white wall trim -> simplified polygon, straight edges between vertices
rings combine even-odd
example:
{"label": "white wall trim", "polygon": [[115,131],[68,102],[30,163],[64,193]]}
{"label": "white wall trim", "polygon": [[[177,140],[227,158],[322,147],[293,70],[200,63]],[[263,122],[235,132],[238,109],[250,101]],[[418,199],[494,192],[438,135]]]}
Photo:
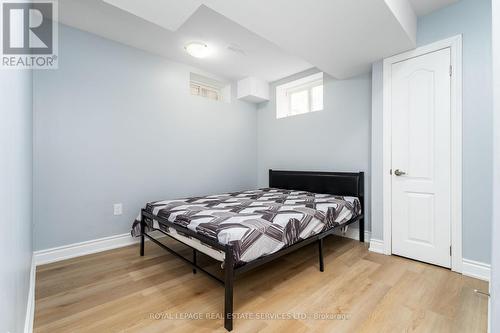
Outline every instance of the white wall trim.
{"label": "white wall trim", "polygon": [[32,259],[30,271],[29,291],[28,292],[27,306],[25,320],[24,329],[24,333],[33,333],[33,328],[35,309],[35,291],[36,273],[36,269],[35,258],[32,254]]}
{"label": "white wall trim", "polygon": [[462,268],[462,273],[463,275],[479,279],[490,282],[491,270],[491,265],[488,264],[467,259],[463,259]]}
{"label": "white wall trim", "polygon": [[381,254],[385,254],[384,242],[385,241],[376,239],[372,239],[370,240],[369,251],[372,252]]}
{"label": "white wall trim", "polygon": [[[349,226],[345,233],[344,233],[340,230],[336,231],[334,234],[338,236],[344,237],[359,241],[359,229],[357,228],[349,228]],[[370,242],[371,236],[371,232],[369,231],[365,231],[365,243],[368,242]]]}
{"label": "white wall trim", "polygon": [[63,260],[108,250],[123,247],[137,243],[139,239],[133,238],[129,233],[122,234],[88,241],[66,245],[49,249],[36,251],[34,253],[34,258],[36,266]]}
{"label": "white wall trim", "polygon": [[385,59],[383,65],[383,166],[382,170],[383,184],[383,230],[384,254],[390,255],[392,251],[392,227],[391,214],[392,210],[391,203],[392,192],[390,171],[392,158],[391,153],[391,90],[392,64],[449,47],[451,51],[451,62],[453,69],[451,88],[451,192],[451,243],[452,248],[451,269],[457,272],[462,272],[462,35],[457,36],[443,40]]}
{"label": "white wall trim", "polygon": [[[34,252],[33,259],[34,264],[32,268],[41,265],[55,262],[86,255],[123,247],[138,243],[140,239],[131,237],[132,236],[128,233],[82,242],[66,245],[49,249],[36,251]],[[346,233],[338,232],[336,235],[356,240],[359,240],[359,229],[355,228],[348,228]],[[371,237],[371,231],[365,231],[365,242],[369,242]],[[164,236],[160,234],[159,237]]]}

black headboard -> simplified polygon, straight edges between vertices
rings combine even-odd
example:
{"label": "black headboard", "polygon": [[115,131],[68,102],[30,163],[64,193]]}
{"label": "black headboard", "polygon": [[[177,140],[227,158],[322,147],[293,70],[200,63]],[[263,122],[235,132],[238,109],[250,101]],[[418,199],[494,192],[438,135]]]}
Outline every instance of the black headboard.
{"label": "black headboard", "polygon": [[269,170],[269,186],[275,188],[300,190],[318,193],[339,195],[344,196],[354,196],[362,199],[364,191],[364,172],[353,173],[341,172],[325,172],[303,171],[287,171]]}

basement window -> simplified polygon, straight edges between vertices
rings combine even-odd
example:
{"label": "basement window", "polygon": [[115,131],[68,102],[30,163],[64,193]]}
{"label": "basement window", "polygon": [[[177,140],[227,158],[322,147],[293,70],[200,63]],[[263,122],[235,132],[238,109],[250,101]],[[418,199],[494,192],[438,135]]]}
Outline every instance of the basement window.
{"label": "basement window", "polygon": [[219,101],[230,101],[230,85],[220,81],[194,73],[190,73],[190,94],[194,96],[199,96],[210,100]]}
{"label": "basement window", "polygon": [[323,73],[321,72],[309,76],[280,85],[276,87],[276,104],[277,110],[276,115],[277,119],[291,116],[323,110]]}

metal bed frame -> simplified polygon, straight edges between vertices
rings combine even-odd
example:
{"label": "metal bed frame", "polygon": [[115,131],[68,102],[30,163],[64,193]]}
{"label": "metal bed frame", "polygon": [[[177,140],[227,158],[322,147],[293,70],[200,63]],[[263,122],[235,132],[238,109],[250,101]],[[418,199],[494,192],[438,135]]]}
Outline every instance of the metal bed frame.
{"label": "metal bed frame", "polygon": [[[140,255],[144,256],[145,237],[159,246],[192,266],[194,275],[199,270],[223,285],[225,289],[224,316],[224,328],[230,332],[233,328],[233,289],[235,277],[243,273],[260,266],[315,242],[318,244],[319,262],[319,271],[324,272],[323,247],[323,239],[332,234],[337,230],[359,221],[359,241],[364,243],[364,173],[329,172],[281,171],[269,170],[269,186],[284,189],[301,190],[319,193],[358,197],[360,201],[362,214],[343,224],[320,233],[284,248],[277,252],[262,257],[240,266],[235,265],[233,254],[233,248],[231,244],[224,245],[215,240],[199,234],[193,231],[170,222],[167,220],[152,214],[144,209],[141,212],[141,230]],[[225,259],[223,263],[224,273],[224,279],[220,279],[197,264],[197,250],[189,245],[164,232],[164,234],[187,246],[192,248],[192,261],[186,258],[157,240],[145,231],[146,226],[145,218],[158,221],[160,223],[181,233],[197,239],[207,245],[225,253]]]}

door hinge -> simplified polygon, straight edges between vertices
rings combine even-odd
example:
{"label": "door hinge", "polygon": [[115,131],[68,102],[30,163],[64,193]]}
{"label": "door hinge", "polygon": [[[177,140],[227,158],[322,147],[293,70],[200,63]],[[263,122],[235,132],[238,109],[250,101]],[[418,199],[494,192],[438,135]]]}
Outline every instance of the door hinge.
{"label": "door hinge", "polygon": [[453,72],[453,67],[451,64],[449,68],[449,72],[450,78],[452,76]]}
{"label": "door hinge", "polygon": [[450,245],[449,249],[450,253],[450,256],[452,256],[452,248]]}
{"label": "door hinge", "polygon": [[392,169],[390,169],[390,175],[392,175]]}

